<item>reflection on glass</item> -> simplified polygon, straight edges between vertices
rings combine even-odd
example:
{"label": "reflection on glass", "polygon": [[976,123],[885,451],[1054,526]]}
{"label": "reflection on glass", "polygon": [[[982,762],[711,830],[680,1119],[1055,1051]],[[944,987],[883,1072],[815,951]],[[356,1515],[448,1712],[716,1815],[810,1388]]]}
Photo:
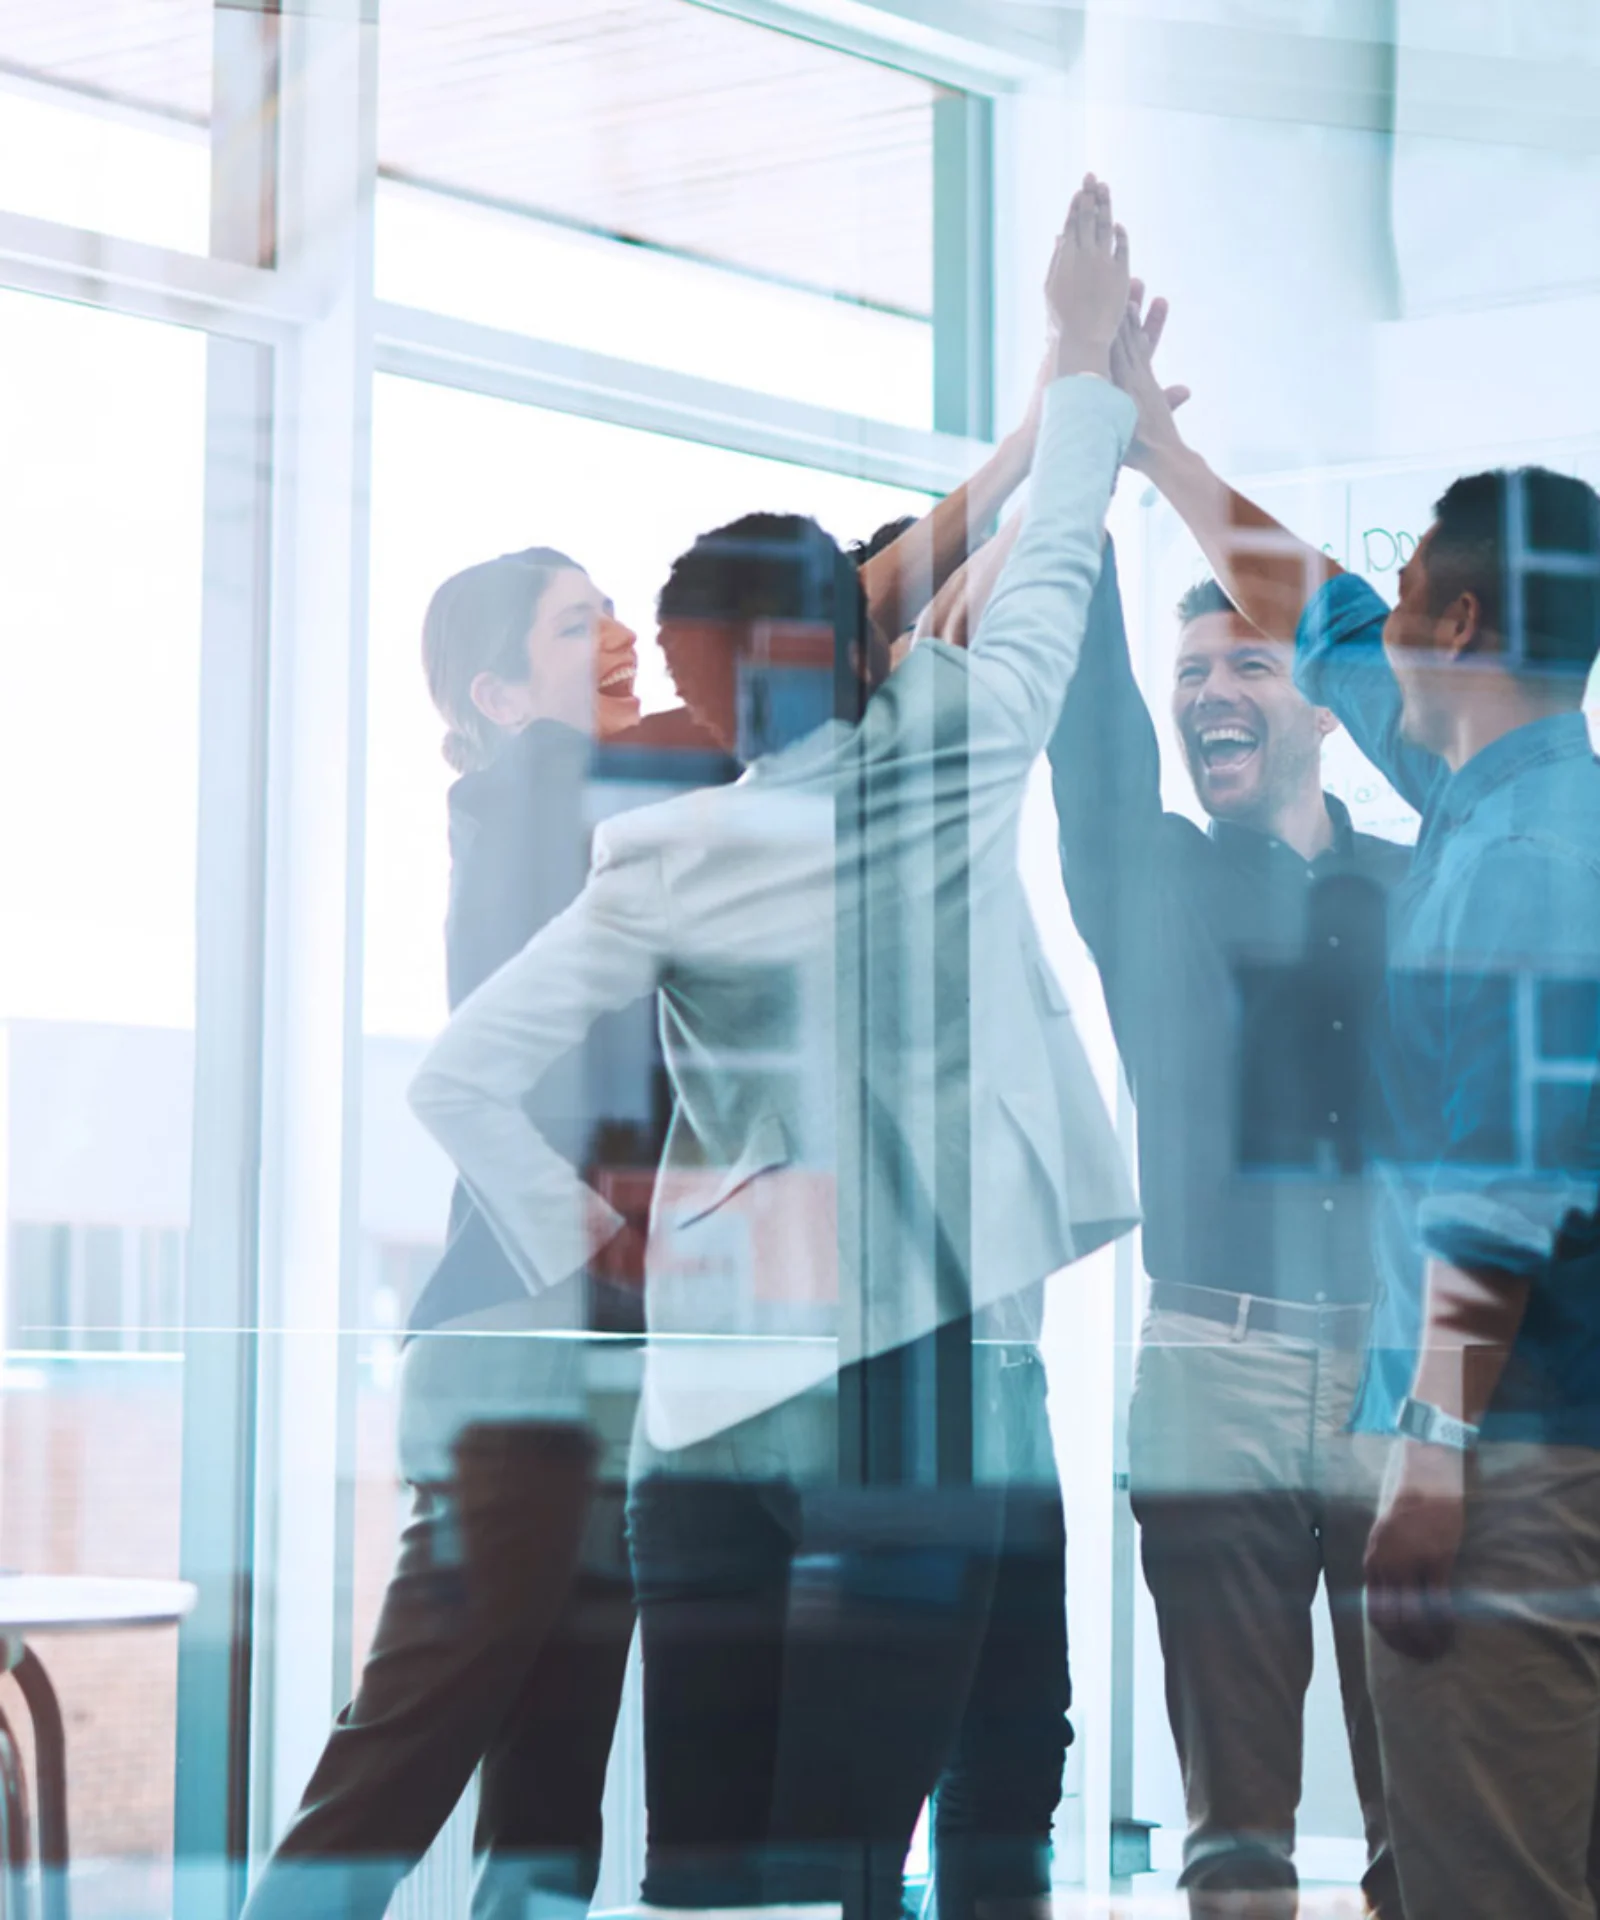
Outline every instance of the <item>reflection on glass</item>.
{"label": "reflection on glass", "polygon": [[[1064,8],[969,0],[11,1],[0,34],[0,1575],[191,1575],[203,1601],[184,1636],[29,1635],[65,1699],[75,1911],[96,1919],[345,1920],[569,1920],[650,1901],[695,1911],[837,1901],[850,1920],[1063,1920],[1108,1910],[1208,1920],[1589,1912],[1600,1576],[1600,819],[1592,658],[1600,628],[1596,23],[1573,4]],[[962,493],[933,500],[955,451],[940,426],[1016,420]],[[1138,292],[1092,188],[1050,255],[1086,164],[1113,181]],[[292,1327],[201,1327],[198,1300],[257,1298]],[[1047,275],[1056,336],[1030,397]],[[217,1133],[193,1147],[197,1061]],[[854,477],[890,454],[904,487]]]}

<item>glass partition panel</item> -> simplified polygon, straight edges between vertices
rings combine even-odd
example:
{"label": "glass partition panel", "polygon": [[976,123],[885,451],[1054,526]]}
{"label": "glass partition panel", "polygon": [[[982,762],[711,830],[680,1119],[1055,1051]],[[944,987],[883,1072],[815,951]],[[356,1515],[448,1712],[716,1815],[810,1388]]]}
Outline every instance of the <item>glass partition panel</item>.
{"label": "glass partition panel", "polygon": [[[29,373],[0,394],[0,434],[8,451],[0,486],[0,892],[7,927],[0,960],[0,1113],[5,1230],[0,1256],[5,1358],[0,1383],[0,1565],[29,1574],[176,1578],[179,1568],[181,1429],[195,1010],[195,888],[205,342],[198,336],[14,294],[0,295],[0,352]],[[65,1708],[76,1909],[81,1914],[157,1916],[170,1912],[177,1634],[166,1629],[35,1638]]]}

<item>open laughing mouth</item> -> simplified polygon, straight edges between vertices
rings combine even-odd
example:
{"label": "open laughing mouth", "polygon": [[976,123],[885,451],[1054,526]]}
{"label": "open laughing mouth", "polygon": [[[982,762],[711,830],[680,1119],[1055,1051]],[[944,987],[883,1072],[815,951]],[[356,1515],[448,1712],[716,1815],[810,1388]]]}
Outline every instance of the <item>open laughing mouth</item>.
{"label": "open laughing mouth", "polygon": [[1195,734],[1200,758],[1208,771],[1231,771],[1243,766],[1260,747],[1260,736],[1252,730],[1236,723],[1199,727]]}
{"label": "open laughing mouth", "polygon": [[632,695],[637,669],[636,662],[627,660],[614,667],[602,676],[598,684],[600,693],[614,697],[626,697]]}

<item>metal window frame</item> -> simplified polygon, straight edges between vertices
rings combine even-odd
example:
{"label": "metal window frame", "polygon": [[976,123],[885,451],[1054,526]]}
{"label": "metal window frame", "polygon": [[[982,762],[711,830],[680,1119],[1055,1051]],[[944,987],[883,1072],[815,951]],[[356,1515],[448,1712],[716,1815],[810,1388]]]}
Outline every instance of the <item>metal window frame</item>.
{"label": "metal window frame", "polygon": [[969,473],[988,431],[993,371],[991,98],[1027,76],[1020,63],[862,5],[728,5],[723,10],[966,90],[938,104],[935,190],[937,431],[916,431],[375,300],[372,215],[376,186],[377,24],[369,0],[215,0],[211,254],[205,257],[0,211],[0,286],[201,332],[209,339],[198,811],[196,1060],[180,1561],[202,1598],[180,1635],[174,1913],[191,1920],[237,1913],[249,1862],[281,1827],[349,1676],[355,1343],[345,1337],[358,1273],[368,494],[373,375],[383,372],[889,484],[943,493]]}

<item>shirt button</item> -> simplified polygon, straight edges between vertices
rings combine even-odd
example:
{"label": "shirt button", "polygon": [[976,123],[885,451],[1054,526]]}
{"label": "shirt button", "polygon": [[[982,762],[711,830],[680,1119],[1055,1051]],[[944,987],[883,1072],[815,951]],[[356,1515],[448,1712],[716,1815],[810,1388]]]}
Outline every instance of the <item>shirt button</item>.
{"label": "shirt button", "polygon": [[1344,1023],[1339,1019],[1332,1020],[1332,1027],[1335,1032],[1343,1032]]}
{"label": "shirt button", "polygon": [[1328,944],[1330,948],[1338,948],[1340,944],[1339,936],[1335,935],[1328,935]]}
{"label": "shirt button", "polygon": [[1326,1300],[1326,1295],[1324,1291],[1317,1291],[1314,1297],[1316,1304],[1323,1304]]}
{"label": "shirt button", "polygon": [[1339,1120],[1339,1116],[1337,1111],[1330,1111],[1328,1115],[1328,1122],[1333,1125],[1337,1124]]}
{"label": "shirt button", "polygon": [[1323,1210],[1327,1213],[1332,1213],[1335,1209],[1335,1201],[1331,1198],[1325,1198],[1322,1203]]}

